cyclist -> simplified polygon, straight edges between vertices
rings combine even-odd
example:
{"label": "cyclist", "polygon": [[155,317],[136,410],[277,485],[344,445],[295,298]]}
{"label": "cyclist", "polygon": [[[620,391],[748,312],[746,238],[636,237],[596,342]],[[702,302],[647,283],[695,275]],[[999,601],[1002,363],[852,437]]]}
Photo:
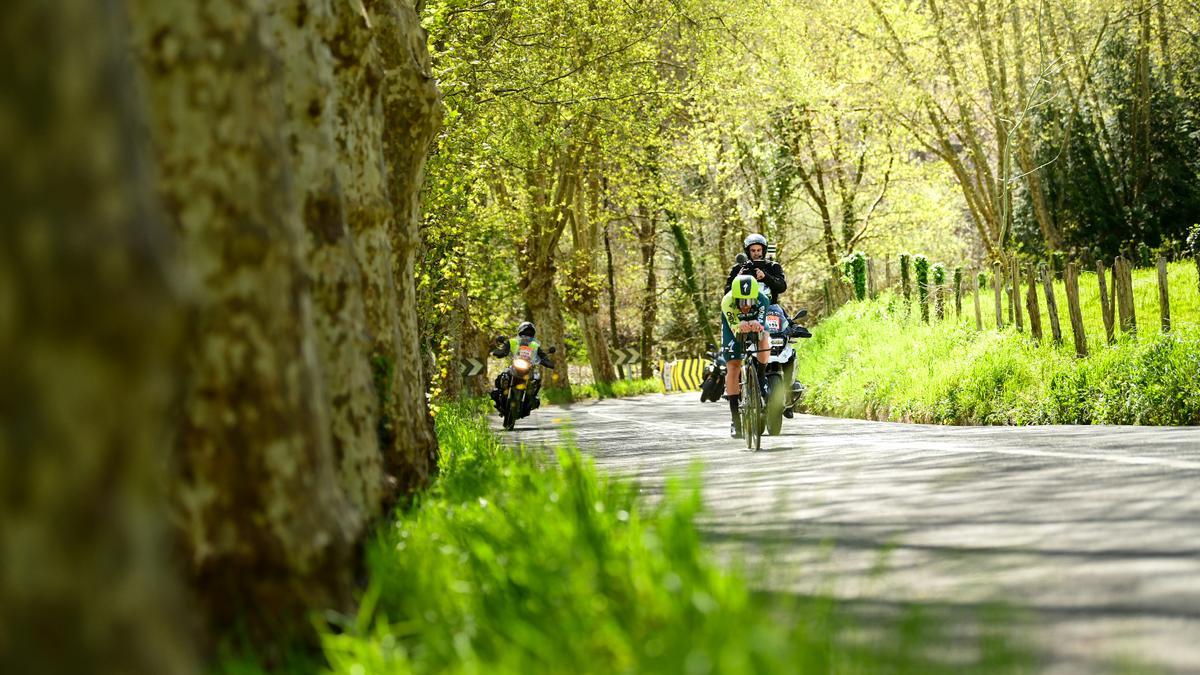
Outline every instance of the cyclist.
{"label": "cyclist", "polygon": [[763,323],[770,300],[763,291],[757,279],[749,275],[738,275],[733,278],[730,290],[726,293],[721,302],[722,341],[727,367],[725,391],[731,414],[731,437],[742,438],[742,433],[739,406],[741,387],[740,381],[742,361],[744,354],[743,346],[737,338],[738,333],[756,331],[760,334],[756,355],[760,363],[766,363],[770,354],[770,340]]}

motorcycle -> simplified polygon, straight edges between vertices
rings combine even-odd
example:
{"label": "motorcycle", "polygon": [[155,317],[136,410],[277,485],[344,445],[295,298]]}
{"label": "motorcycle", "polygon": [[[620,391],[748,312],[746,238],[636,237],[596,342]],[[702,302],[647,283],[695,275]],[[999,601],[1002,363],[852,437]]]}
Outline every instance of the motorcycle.
{"label": "motorcycle", "polygon": [[[517,420],[527,416],[541,404],[538,395],[541,384],[541,371],[535,350],[529,345],[521,345],[512,356],[512,362],[499,376],[499,398],[495,402],[505,430],[512,430]],[[546,352],[552,354],[556,353],[556,348],[552,346]]]}
{"label": "motorcycle", "polygon": [[701,388],[701,402],[714,402],[722,399],[724,393],[727,368],[726,361],[721,350],[717,349],[711,342],[704,356],[712,361],[704,366]]}
{"label": "motorcycle", "polygon": [[771,352],[763,370],[766,401],[766,431],[773,436],[779,435],[785,414],[790,418],[805,389],[800,383],[793,381],[796,356],[792,341],[797,338],[811,338],[812,334],[807,328],[796,323],[800,319],[807,316],[807,309],[801,309],[793,317],[789,317],[780,305],[774,304],[768,308],[764,321],[765,328],[769,334]]}

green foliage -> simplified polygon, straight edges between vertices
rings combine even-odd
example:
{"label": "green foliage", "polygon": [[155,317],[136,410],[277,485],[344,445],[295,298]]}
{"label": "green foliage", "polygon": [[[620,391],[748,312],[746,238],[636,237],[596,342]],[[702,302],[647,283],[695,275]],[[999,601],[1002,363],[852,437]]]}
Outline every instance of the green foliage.
{"label": "green foliage", "polygon": [[988,278],[986,272],[980,271],[977,276],[977,279],[980,290],[983,290],[987,288]]}
{"label": "green foliage", "polygon": [[917,255],[914,259],[914,265],[918,295],[918,299],[920,306],[921,319],[925,322],[929,322],[929,309],[928,305],[929,283],[929,261],[924,255]]}
{"label": "green foliage", "polygon": [[[1082,305],[1091,355],[1083,359],[1075,358],[1069,337],[1060,346],[1047,339],[1038,345],[1014,330],[975,332],[973,318],[917,327],[887,313],[888,298],[843,309],[824,321],[798,357],[797,378],[809,386],[805,401],[817,413],[891,420],[963,424],[1101,423],[1114,424],[1200,425],[1200,322],[1200,298],[1194,266],[1183,262],[1169,265],[1174,330],[1166,335],[1143,328],[1137,338],[1122,336],[1114,346],[1105,344],[1095,275],[1084,273],[1080,281]],[[1157,317],[1157,286],[1155,270],[1135,271],[1135,304],[1138,317]],[[1059,282],[1055,286],[1060,311],[1066,312],[1066,291]],[[1043,325],[1049,325],[1043,304]]]}
{"label": "green foliage", "polygon": [[663,393],[663,386],[661,380],[657,378],[631,380],[616,380],[609,384],[602,383],[588,384],[572,384],[569,391],[562,388],[549,388],[542,391],[541,396],[546,402],[554,404],[562,404],[580,400],[593,399],[619,398],[652,393]]}
{"label": "green foliage", "polygon": [[445,409],[437,418],[442,457],[438,484],[382,533],[369,551],[370,584],[358,614],[325,633],[323,644],[330,672],[338,675],[388,673],[485,673],[882,672],[1005,672],[1026,666],[1020,650],[1011,646],[1002,628],[986,620],[978,638],[956,638],[956,644],[967,647],[965,661],[950,665],[936,659],[948,627],[926,609],[914,609],[856,636],[837,604],[828,599],[753,594],[739,572],[722,569],[708,559],[695,521],[702,508],[697,479],[673,480],[653,508],[639,502],[637,486],[603,477],[581,454],[567,448],[548,458],[506,448],[487,429],[484,405],[470,404]]}
{"label": "green foliage", "polygon": [[[1184,239],[1186,225],[1200,215],[1200,155],[1195,151],[1200,120],[1200,41],[1185,39],[1174,41],[1171,54],[1149,49],[1146,72],[1140,73],[1137,16],[1122,18],[1125,25],[1096,33],[1098,41],[1088,84],[1093,93],[1079,101],[1052,98],[1034,114],[1032,129],[1045,199],[1054,206],[1054,217],[1062,231],[1060,246],[1092,251],[1095,257],[1113,258],[1123,248],[1135,248],[1141,265],[1154,263],[1147,255],[1169,241]],[[1015,213],[1017,233],[1026,251],[1042,252],[1043,244],[1028,191],[1021,191]],[[1169,22],[1187,25],[1193,34],[1198,23],[1195,10],[1169,9],[1181,12]],[[1057,72],[1053,85],[1061,90],[1069,83],[1078,90],[1080,82],[1070,82],[1071,70]],[[1173,76],[1168,72],[1164,57],[1172,61]]]}

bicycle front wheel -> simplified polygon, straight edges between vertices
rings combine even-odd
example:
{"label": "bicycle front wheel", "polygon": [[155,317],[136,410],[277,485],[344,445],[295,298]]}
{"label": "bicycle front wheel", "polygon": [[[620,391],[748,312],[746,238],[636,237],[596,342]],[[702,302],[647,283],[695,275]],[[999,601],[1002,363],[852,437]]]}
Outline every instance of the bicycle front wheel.
{"label": "bicycle front wheel", "polygon": [[761,437],[763,432],[764,412],[764,407],[758,370],[755,363],[747,363],[743,371],[745,375],[742,390],[743,431],[748,449],[755,452],[761,448]]}

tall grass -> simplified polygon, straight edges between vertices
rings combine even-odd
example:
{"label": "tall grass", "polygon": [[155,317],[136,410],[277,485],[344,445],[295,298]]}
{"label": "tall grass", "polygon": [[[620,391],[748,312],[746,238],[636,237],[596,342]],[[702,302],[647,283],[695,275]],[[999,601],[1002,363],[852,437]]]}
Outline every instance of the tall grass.
{"label": "tall grass", "polygon": [[501,446],[485,425],[483,407],[444,408],[437,420],[443,455],[438,484],[380,535],[369,551],[370,584],[358,615],[327,631],[322,641],[330,673],[350,675],[385,673],[730,673],[1011,671],[1027,663],[1001,630],[985,630],[945,647],[944,624],[914,610],[866,631],[852,631],[833,601],[821,598],[790,598],[752,593],[740,573],[717,566],[708,560],[695,520],[702,507],[696,480],[675,481],[655,507],[638,502],[636,486],[602,476],[577,452],[562,449],[550,464]]}
{"label": "tall grass", "polygon": [[1156,271],[1135,270],[1134,293],[1139,335],[1120,335],[1113,346],[1106,343],[1095,273],[1081,274],[1080,293],[1090,355],[1082,360],[1075,357],[1063,283],[1054,284],[1064,342],[1058,346],[1050,340],[1048,310],[1043,296],[1039,304],[1045,338],[1040,344],[1009,326],[997,333],[990,294],[981,294],[984,332],[976,331],[972,297],[963,298],[963,316],[925,325],[906,317],[901,297],[886,292],[875,302],[849,303],[820,324],[799,352],[797,378],[808,386],[807,408],[816,413],[889,420],[977,424],[1095,423],[1177,425],[1200,424],[1200,301],[1195,266],[1187,262],[1169,265],[1173,330],[1167,334],[1160,333]]}

